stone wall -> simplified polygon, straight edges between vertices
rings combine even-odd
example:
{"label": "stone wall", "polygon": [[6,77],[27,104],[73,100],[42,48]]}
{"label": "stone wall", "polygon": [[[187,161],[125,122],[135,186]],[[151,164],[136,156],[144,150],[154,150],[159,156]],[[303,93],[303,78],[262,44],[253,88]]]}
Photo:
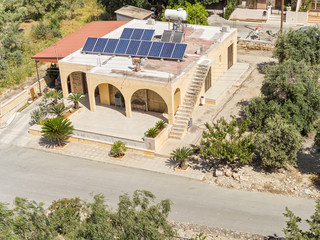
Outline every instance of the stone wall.
{"label": "stone wall", "polygon": [[84,93],[83,78],[82,72],[75,72],[71,74],[70,77],[71,82],[72,92]]}
{"label": "stone wall", "polygon": [[242,39],[238,41],[238,49],[253,50],[258,50],[273,51],[274,47],[274,43],[272,42],[261,41],[253,40],[242,40]]}

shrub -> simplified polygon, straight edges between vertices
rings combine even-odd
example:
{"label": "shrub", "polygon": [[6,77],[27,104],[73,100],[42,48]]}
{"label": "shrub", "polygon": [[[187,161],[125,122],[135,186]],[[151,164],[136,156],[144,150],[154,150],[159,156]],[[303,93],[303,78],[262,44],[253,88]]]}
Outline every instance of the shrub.
{"label": "shrub", "polygon": [[316,148],[317,152],[320,152],[320,128],[318,128],[314,139],[314,144]]}
{"label": "shrub", "polygon": [[156,128],[161,131],[161,130],[165,128],[167,124],[166,123],[165,121],[161,120],[157,122],[156,121],[155,128]]}
{"label": "shrub", "polygon": [[295,164],[297,159],[297,153],[300,149],[302,145],[302,138],[298,130],[292,125],[278,115],[267,120],[265,126],[260,133],[258,133],[255,139],[256,150],[260,157],[264,166],[273,169],[284,167],[287,164]]}
{"label": "shrub", "polygon": [[81,93],[76,93],[78,92],[74,93],[73,93],[68,96],[68,100],[73,101],[74,103],[74,108],[77,109],[79,108],[79,103],[84,97],[85,96]]}
{"label": "shrub", "polygon": [[66,234],[70,232],[79,224],[82,205],[80,201],[80,198],[76,197],[77,198],[72,198],[70,199],[66,198],[58,200],[59,201],[53,201],[49,208],[50,213],[49,213],[48,217],[50,222],[55,230],[56,231],[60,234]]}
{"label": "shrub", "polygon": [[31,113],[31,119],[34,123],[39,124],[41,124],[45,116],[45,113],[39,108],[34,110]]}
{"label": "shrub", "polygon": [[146,133],[146,136],[152,138],[154,138],[158,135],[159,131],[156,127],[154,127],[149,129],[148,129]]}
{"label": "shrub", "polygon": [[225,161],[229,163],[233,163],[235,161],[246,164],[252,160],[252,156],[254,149],[253,138],[254,134],[252,132],[248,133],[248,126],[251,121],[247,120],[240,119],[238,122],[234,115],[231,120],[229,124],[223,117],[216,122],[211,125],[208,123],[205,124],[207,130],[203,131],[202,137],[200,145],[200,153],[206,158],[212,157],[220,159]]}
{"label": "shrub", "polygon": [[58,146],[62,146],[65,145],[65,141],[70,137],[73,132],[74,129],[70,120],[59,117],[58,117],[50,119],[46,119],[43,123],[42,130],[41,132],[43,137],[47,138],[48,140],[52,142],[56,142]]}
{"label": "shrub", "polygon": [[112,152],[114,157],[119,157],[124,155],[127,150],[126,146],[125,145],[122,141],[118,141],[114,142],[111,148],[111,152]]}
{"label": "shrub", "polygon": [[52,106],[51,111],[50,109],[51,113],[57,114],[55,115],[58,117],[62,117],[63,114],[67,109],[63,103],[62,103],[60,104],[59,104]]}
{"label": "shrub", "polygon": [[193,149],[191,148],[185,147],[181,147],[183,148],[178,148],[173,151],[170,155],[172,156],[172,158],[179,161],[179,167],[182,168],[185,166],[185,163],[188,158],[193,154]]}

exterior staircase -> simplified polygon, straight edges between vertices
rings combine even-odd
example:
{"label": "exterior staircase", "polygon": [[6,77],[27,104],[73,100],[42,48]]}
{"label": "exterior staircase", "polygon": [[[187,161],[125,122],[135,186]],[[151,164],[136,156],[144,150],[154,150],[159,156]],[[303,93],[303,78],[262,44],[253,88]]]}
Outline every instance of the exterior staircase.
{"label": "exterior staircase", "polygon": [[175,117],[175,121],[173,125],[169,134],[169,138],[182,139],[186,130],[188,126],[189,119],[191,118],[193,110],[197,101],[200,92],[202,88],[210,66],[203,64],[199,64],[187,91],[182,104],[179,107],[176,113]]}

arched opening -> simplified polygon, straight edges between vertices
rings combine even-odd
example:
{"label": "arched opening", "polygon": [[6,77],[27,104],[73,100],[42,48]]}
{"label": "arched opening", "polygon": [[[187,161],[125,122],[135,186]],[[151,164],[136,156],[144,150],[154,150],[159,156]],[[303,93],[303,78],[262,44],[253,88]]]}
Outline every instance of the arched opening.
{"label": "arched opening", "polygon": [[74,72],[69,75],[67,79],[68,89],[69,93],[72,92],[77,92],[85,94],[89,93],[88,92],[87,81],[86,77],[86,73],[82,72],[78,71],[80,72]]}
{"label": "arched opening", "polygon": [[123,96],[121,92],[118,88],[111,84],[105,83],[101,83],[103,84],[100,84],[96,87],[95,92],[96,104],[99,105],[107,104],[108,105],[112,105],[117,107],[124,108],[125,106],[125,101]]}
{"label": "arched opening", "polygon": [[138,90],[132,95],[131,100],[131,105],[133,110],[139,110],[157,112],[162,113],[166,113],[168,112],[167,105],[163,99],[159,94],[154,91],[147,89],[142,89]]}
{"label": "arched opening", "polygon": [[174,94],[174,113],[176,113],[178,109],[179,105],[180,107],[181,101],[181,92],[179,88],[177,88]]}
{"label": "arched opening", "polygon": [[166,103],[162,97],[159,94],[152,90],[146,89],[141,89],[134,92],[134,93],[131,98],[131,106],[132,110],[143,111],[148,112],[148,114],[155,115],[164,120],[167,121],[167,117],[163,117],[163,113],[168,113],[168,108]]}

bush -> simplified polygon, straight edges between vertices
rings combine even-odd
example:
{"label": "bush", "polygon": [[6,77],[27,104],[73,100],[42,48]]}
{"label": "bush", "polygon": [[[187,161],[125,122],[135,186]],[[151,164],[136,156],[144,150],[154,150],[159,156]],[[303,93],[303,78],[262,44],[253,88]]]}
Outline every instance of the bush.
{"label": "bush", "polygon": [[111,152],[112,152],[114,157],[119,157],[124,155],[127,150],[126,146],[125,145],[122,141],[118,141],[114,142],[111,148]]}
{"label": "bush", "polygon": [[224,18],[227,19],[229,19],[232,13],[236,8],[238,1],[236,0],[227,0],[227,4],[226,9],[224,14]]}
{"label": "bush", "polygon": [[159,131],[156,127],[154,127],[149,129],[148,129],[146,133],[146,136],[152,138],[154,138],[158,135]]}
{"label": "bush", "polygon": [[299,217],[295,216],[295,214],[286,207],[286,213],[282,214],[287,218],[288,218],[288,221],[286,221],[286,228],[282,229],[285,235],[285,239],[290,240],[302,240],[307,239],[314,240],[319,239],[320,235],[320,200],[316,200],[315,212],[314,213],[310,218],[310,219],[306,220],[309,226],[309,230],[305,231],[301,229],[300,228],[298,224],[303,220]]}
{"label": "bush", "polygon": [[69,199],[67,198],[61,199],[57,201],[53,201],[49,208],[50,214],[49,212],[48,218],[53,227],[57,233],[62,234],[66,234],[70,232],[75,229],[75,227],[79,224],[82,205],[80,201],[80,198],[79,199],[78,197]]}
{"label": "bush", "polygon": [[279,61],[281,64],[287,60],[294,60],[298,62],[301,61],[311,65],[316,65],[320,63],[320,46],[319,41],[320,35],[320,31],[319,27],[309,27],[304,31],[290,30],[287,32],[280,34],[276,42],[275,47],[273,54]]}
{"label": "bush", "polygon": [[208,123],[205,124],[207,130],[203,131],[202,137],[200,145],[200,153],[206,158],[212,157],[220,159],[225,161],[229,163],[233,163],[235,161],[246,164],[252,160],[252,156],[254,149],[253,140],[253,136],[254,136],[252,132],[248,133],[248,126],[250,122],[249,120],[245,120],[241,119],[238,122],[234,115],[231,120],[229,124],[223,117],[216,122],[211,125]]}
{"label": "bush", "polygon": [[31,119],[34,123],[38,124],[42,124],[42,122],[45,116],[45,113],[39,108],[34,110],[31,113]]}
{"label": "bush", "polygon": [[318,127],[317,132],[314,139],[314,144],[316,148],[316,151],[319,152],[320,152],[320,130]]}
{"label": "bush", "polygon": [[40,22],[36,25],[33,25],[31,30],[32,32],[32,37],[35,39],[40,40],[44,40],[57,37],[61,37],[61,34],[59,28],[52,28],[52,27],[54,23],[48,24],[46,24],[42,21],[38,21]]}
{"label": "bush", "polygon": [[156,121],[155,128],[156,128],[161,131],[161,130],[165,128],[167,124],[166,123],[165,121],[161,120],[157,122]]}
{"label": "bush", "polygon": [[50,110],[50,112],[55,114],[58,117],[62,117],[63,114],[67,109],[63,103],[60,104],[59,104],[52,106],[52,108]]}
{"label": "bush", "polygon": [[287,164],[291,164],[295,165],[297,158],[297,153],[300,149],[302,145],[302,138],[298,130],[293,125],[289,124],[286,120],[281,118],[281,116],[277,115],[276,116],[267,120],[265,126],[260,133],[258,133],[255,139],[256,150],[260,157],[264,166],[273,169],[275,169],[283,167]]}

